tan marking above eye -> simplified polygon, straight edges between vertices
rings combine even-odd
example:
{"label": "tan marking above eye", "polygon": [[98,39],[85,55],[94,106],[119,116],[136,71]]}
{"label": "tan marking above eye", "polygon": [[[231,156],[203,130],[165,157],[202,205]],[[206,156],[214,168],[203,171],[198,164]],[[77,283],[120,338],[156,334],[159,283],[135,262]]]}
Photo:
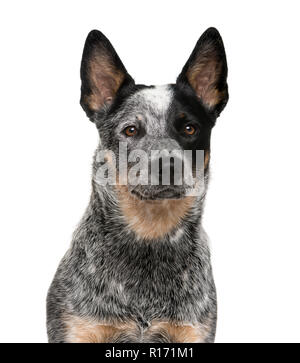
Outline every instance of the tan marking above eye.
{"label": "tan marking above eye", "polygon": [[126,127],[124,131],[126,135],[126,136],[131,137],[136,135],[137,131],[136,127],[134,126],[130,126]]}
{"label": "tan marking above eye", "polygon": [[196,130],[194,126],[190,125],[186,125],[184,129],[184,132],[188,135],[192,135],[194,134]]}

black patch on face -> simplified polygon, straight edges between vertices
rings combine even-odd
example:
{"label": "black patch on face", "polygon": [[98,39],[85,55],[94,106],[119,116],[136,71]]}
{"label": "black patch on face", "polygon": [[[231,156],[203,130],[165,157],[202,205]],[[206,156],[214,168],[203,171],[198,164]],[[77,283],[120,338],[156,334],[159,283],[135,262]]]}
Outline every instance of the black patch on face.
{"label": "black patch on face", "polygon": [[[174,95],[173,103],[172,103],[169,114],[168,123],[168,132],[171,138],[174,138],[179,144],[183,150],[193,150],[193,161],[196,162],[196,150],[210,150],[210,141],[211,131],[215,123],[215,120],[213,116],[199,101],[195,96],[195,95],[185,89],[180,87],[180,85],[173,85]],[[184,131],[185,126],[192,125],[196,130],[193,135],[187,135]]]}

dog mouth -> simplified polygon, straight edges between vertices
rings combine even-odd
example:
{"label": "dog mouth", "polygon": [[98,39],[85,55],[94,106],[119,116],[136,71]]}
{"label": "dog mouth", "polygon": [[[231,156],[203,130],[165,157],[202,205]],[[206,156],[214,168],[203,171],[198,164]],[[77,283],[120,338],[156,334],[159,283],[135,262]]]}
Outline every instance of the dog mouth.
{"label": "dog mouth", "polygon": [[139,199],[144,200],[154,200],[175,199],[181,199],[185,197],[185,190],[182,188],[177,188],[167,187],[165,188],[160,188],[156,190],[143,190],[140,188],[136,188],[130,191],[133,195]]}

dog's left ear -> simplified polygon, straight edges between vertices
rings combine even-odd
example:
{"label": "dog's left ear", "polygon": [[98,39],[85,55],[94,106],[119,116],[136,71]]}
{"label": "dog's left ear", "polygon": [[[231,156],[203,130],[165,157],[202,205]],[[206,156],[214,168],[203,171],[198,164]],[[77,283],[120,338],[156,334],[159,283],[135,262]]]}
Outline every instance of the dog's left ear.
{"label": "dog's left ear", "polygon": [[81,79],[82,83],[81,88],[81,96],[80,103],[89,118],[93,121],[95,114],[111,104],[114,100],[118,92],[124,87],[134,85],[134,81],[127,72],[122,62],[108,39],[99,30],[94,30],[89,33],[84,46],[81,67]]}
{"label": "dog's left ear", "polygon": [[227,64],[225,51],[222,39],[218,31],[214,28],[208,28],[202,35],[198,41],[194,49],[177,80],[177,84],[189,89],[192,88],[193,92],[206,108],[216,116],[217,118],[225,106],[228,100],[227,73]]}

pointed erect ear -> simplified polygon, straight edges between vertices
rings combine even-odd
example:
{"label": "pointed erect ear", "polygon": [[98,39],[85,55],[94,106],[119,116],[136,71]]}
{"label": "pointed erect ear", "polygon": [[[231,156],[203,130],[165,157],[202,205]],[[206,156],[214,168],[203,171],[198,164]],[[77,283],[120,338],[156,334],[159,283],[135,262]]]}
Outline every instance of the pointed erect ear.
{"label": "pointed erect ear", "polygon": [[81,67],[81,79],[82,83],[81,88],[81,95],[80,104],[92,121],[94,115],[106,106],[110,105],[113,101],[118,91],[124,86],[134,84],[133,80],[127,72],[124,66],[110,42],[100,31],[94,30],[89,33],[89,34],[86,40],[83,52]]}
{"label": "pointed erect ear", "polygon": [[192,53],[177,80],[177,84],[187,88],[191,87],[198,98],[209,111],[213,112],[217,118],[228,102],[227,72],[227,67],[226,56],[222,39],[218,31],[214,28],[208,28],[203,34],[198,41]]}

